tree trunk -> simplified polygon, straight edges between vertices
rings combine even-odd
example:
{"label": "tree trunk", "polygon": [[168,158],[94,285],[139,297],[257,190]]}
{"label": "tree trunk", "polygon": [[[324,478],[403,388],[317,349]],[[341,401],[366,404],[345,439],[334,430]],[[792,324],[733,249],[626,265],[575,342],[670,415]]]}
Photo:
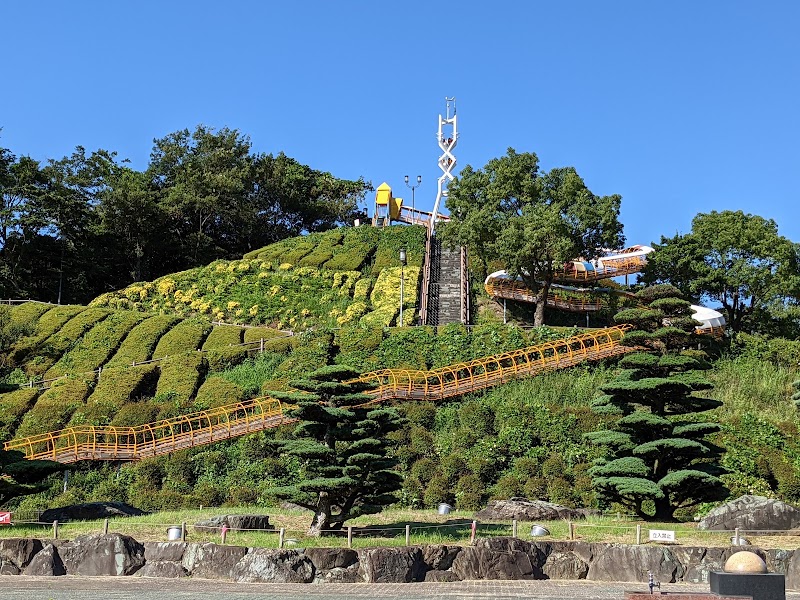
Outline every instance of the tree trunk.
{"label": "tree trunk", "polygon": [[545,325],[545,313],[547,297],[550,288],[550,284],[547,282],[542,282],[540,290],[536,297],[536,307],[534,317],[534,326],[538,327]]}
{"label": "tree trunk", "polygon": [[309,536],[317,537],[321,536],[322,532],[330,528],[331,510],[330,501],[327,492],[321,492],[320,496],[311,525],[308,531]]}
{"label": "tree trunk", "polygon": [[657,521],[667,522],[674,521],[674,509],[671,504],[670,499],[667,493],[664,498],[654,500],[655,510],[652,518]]}

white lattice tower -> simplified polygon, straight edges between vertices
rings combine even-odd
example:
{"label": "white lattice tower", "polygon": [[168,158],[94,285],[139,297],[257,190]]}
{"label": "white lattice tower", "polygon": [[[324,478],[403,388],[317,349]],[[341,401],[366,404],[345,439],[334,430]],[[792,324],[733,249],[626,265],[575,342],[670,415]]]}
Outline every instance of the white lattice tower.
{"label": "white lattice tower", "polygon": [[439,216],[439,207],[442,199],[447,197],[447,184],[454,179],[453,171],[458,161],[453,153],[458,141],[458,133],[455,97],[450,98],[446,97],[446,114],[444,118],[440,113],[438,126],[437,141],[442,153],[439,157],[438,164],[443,173],[439,178],[437,195],[431,217],[430,227],[432,233]]}

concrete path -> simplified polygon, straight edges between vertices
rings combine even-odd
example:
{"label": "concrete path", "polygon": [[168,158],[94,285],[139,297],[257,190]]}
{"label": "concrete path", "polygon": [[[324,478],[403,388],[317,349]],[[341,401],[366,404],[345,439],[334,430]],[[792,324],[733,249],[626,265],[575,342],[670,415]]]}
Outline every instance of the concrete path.
{"label": "concrete path", "polygon": [[[519,599],[544,600],[622,600],[624,590],[644,590],[647,586],[640,583],[609,583],[578,581],[477,581],[449,583],[383,584],[328,584],[324,585],[280,584],[240,584],[198,579],[168,579],[125,577],[108,577],[86,578],[68,576],[55,578],[16,576],[0,576],[0,600],[158,600],[181,599],[222,600],[252,600],[256,598],[274,600],[351,600],[361,598],[416,600],[436,600],[448,598],[459,600],[506,600]],[[664,584],[664,591],[708,591],[708,585]],[[789,592],[786,600],[800,600],[800,592]]]}

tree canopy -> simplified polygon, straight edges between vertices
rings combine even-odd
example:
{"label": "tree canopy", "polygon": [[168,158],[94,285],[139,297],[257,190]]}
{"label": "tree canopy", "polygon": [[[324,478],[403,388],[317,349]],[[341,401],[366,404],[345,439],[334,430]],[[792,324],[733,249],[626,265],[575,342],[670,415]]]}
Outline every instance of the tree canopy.
{"label": "tree canopy", "polygon": [[693,220],[691,232],[669,238],[661,237],[661,243],[653,245],[656,251],[650,256],[642,277],[645,283],[671,283],[687,296],[699,302],[715,302],[722,305],[728,328],[735,333],[740,331],[780,333],[781,328],[797,334],[800,321],[797,302],[800,297],[800,246],[779,235],[775,221],[738,211],[699,213]]}
{"label": "tree canopy", "polygon": [[620,195],[598,196],[592,193],[573,167],[556,168],[546,173],[540,173],[537,155],[533,153],[518,153],[510,147],[505,156],[491,160],[480,170],[467,165],[450,185],[446,204],[452,218],[443,229],[444,240],[451,246],[466,245],[485,273],[492,264],[503,265],[512,275],[522,277],[528,287],[537,292],[535,325],[543,325],[544,319],[545,299],[558,269],[566,262],[581,257],[588,259],[595,257],[602,247],[618,247],[623,244],[622,225],[618,220],[621,200]]}
{"label": "tree canopy", "polygon": [[46,490],[50,486],[45,481],[51,474],[65,470],[67,466],[51,461],[32,461],[26,460],[23,453],[18,451],[7,451],[0,449],[0,507],[4,506],[12,499]]}

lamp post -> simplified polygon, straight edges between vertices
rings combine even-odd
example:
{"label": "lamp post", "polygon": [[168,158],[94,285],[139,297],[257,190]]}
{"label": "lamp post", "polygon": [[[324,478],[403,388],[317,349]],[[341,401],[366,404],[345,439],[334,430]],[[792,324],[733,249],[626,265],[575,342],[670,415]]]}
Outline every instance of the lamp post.
{"label": "lamp post", "polygon": [[422,176],[418,175],[416,179],[417,183],[416,185],[409,185],[409,176],[405,175],[404,179],[405,183],[412,191],[412,216],[415,215],[415,190],[421,183]]}
{"label": "lamp post", "polygon": [[401,248],[399,252],[399,256],[401,267],[400,301],[399,324],[400,327],[403,327],[403,315],[404,293],[404,267],[407,261],[406,252],[405,248]]}

